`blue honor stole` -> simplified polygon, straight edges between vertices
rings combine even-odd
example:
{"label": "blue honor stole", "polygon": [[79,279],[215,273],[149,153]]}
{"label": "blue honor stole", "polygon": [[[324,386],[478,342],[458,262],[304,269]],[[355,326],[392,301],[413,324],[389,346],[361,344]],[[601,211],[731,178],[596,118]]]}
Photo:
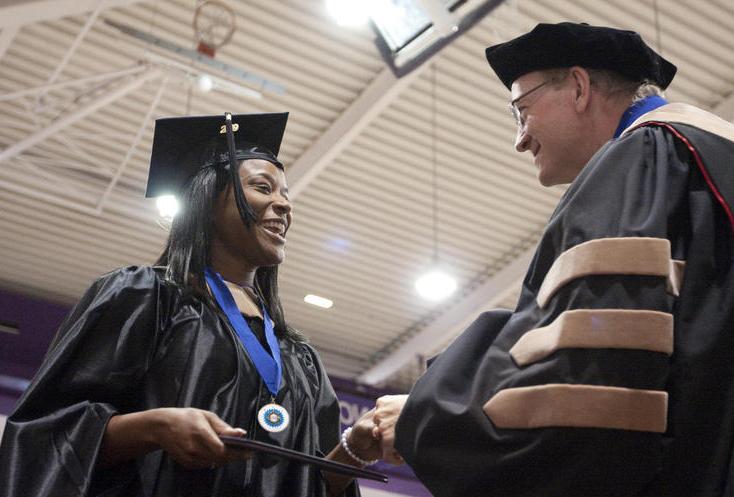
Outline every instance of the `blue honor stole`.
{"label": "blue honor stole", "polygon": [[230,291],[219,274],[208,267],[205,270],[205,277],[213,296],[240,340],[260,376],[271,394],[271,402],[260,409],[258,413],[258,422],[263,429],[270,432],[281,432],[289,425],[289,415],[286,409],[274,402],[280,387],[282,371],[282,362],[278,342],[274,332],[274,327],[263,303],[262,310],[265,337],[270,350],[270,355],[257,338],[238,308]]}

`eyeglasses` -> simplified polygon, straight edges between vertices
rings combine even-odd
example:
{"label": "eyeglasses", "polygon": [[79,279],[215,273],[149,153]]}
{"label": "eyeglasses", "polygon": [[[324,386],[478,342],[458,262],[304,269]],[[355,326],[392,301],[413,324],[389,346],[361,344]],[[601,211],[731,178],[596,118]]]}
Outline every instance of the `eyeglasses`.
{"label": "eyeglasses", "polygon": [[524,126],[524,119],[517,105],[518,102],[532,93],[550,83],[556,81],[553,79],[549,79],[532,88],[523,94],[512,100],[508,105],[510,111],[516,122],[518,128]]}

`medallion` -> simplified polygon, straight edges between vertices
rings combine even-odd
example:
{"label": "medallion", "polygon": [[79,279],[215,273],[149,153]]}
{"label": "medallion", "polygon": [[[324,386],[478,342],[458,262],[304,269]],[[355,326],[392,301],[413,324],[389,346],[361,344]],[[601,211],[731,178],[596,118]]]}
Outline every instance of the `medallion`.
{"label": "medallion", "polygon": [[288,427],[290,420],[289,415],[286,409],[278,404],[274,403],[270,403],[265,405],[259,410],[257,418],[259,423],[262,428],[269,432],[280,432]]}

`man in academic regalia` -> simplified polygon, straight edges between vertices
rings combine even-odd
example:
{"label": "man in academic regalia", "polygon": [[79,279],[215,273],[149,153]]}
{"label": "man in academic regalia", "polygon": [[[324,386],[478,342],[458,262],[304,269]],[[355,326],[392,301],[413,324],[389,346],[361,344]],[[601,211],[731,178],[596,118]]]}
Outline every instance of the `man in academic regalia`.
{"label": "man in academic regalia", "polygon": [[[490,65],[511,93],[511,108],[517,121],[516,150],[532,152],[542,185],[571,183],[548,223],[526,276],[516,310],[485,312],[435,360],[411,392],[394,429],[395,447],[435,496],[585,496],[734,496],[734,215],[734,125],[693,106],[666,102],[662,95],[677,70],[633,32],[581,24],[539,24],[533,31],[485,50]],[[375,418],[388,451],[393,437],[394,413],[405,399],[394,397],[379,401]]]}

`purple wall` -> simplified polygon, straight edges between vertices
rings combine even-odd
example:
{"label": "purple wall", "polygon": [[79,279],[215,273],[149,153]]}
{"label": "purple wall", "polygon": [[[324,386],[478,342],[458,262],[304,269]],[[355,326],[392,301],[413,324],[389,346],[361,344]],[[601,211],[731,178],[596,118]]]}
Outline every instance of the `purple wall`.
{"label": "purple wall", "polygon": [[17,328],[18,333],[0,332],[0,414],[6,414],[7,397],[19,397],[18,379],[31,379],[40,364],[57,328],[71,307],[58,305],[6,292],[0,290],[0,324],[5,328]]}
{"label": "purple wall", "polygon": [[[0,332],[0,414],[9,414],[24,389],[26,383],[35,374],[58,327],[71,308],[32,298],[10,293],[0,290],[0,324],[5,328],[17,328],[19,333]],[[342,429],[354,423],[360,415],[373,407],[375,399],[386,392],[356,384],[350,381],[338,378],[331,379],[340,401]],[[429,492],[418,482],[409,467],[378,463],[373,469],[388,474],[390,481],[387,485],[370,481],[360,481],[360,485],[417,497],[430,496]]]}

